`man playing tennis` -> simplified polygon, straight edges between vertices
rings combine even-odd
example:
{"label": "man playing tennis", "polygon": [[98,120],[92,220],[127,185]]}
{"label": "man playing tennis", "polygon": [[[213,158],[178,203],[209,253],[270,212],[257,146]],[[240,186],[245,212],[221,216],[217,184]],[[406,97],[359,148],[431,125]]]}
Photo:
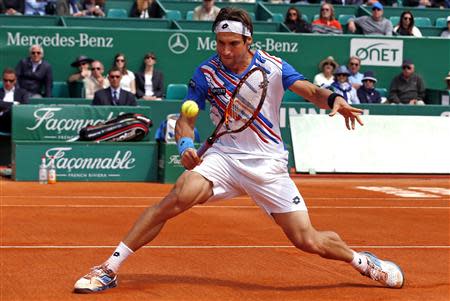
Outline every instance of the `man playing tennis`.
{"label": "man playing tennis", "polygon": [[352,265],[358,272],[375,280],[388,287],[401,288],[405,279],[400,268],[392,262],[380,260],[371,253],[352,251],[335,232],[317,230],[311,225],[305,202],[287,172],[288,155],[281,140],[279,125],[279,110],[284,91],[288,88],[323,109],[332,109],[330,116],[340,113],[344,117],[347,129],[354,129],[356,122],[363,125],[359,116],[362,111],[348,105],[344,99],[328,90],[322,89],[310,83],[286,62],[261,50],[251,51],[253,26],[250,18],[244,10],[233,8],[223,8],[212,25],[216,35],[217,53],[199,66],[191,79],[187,98],[196,101],[202,110],[207,99],[211,104],[211,118],[216,124],[237,83],[251,69],[258,66],[266,71],[268,80],[267,95],[259,115],[252,125],[241,132],[220,137],[200,159],[193,145],[195,117],[188,117],[182,114],[176,125],[176,136],[182,163],[188,170],[182,174],[171,191],[161,202],[146,209],[126,236],[109,258],[75,283],[74,292],[79,293],[92,293],[117,286],[117,273],[121,264],[128,256],[153,240],[160,232],[166,221],[196,205],[212,200],[232,198],[246,193],[264,210],[271,216],[297,248],[306,252],[317,254],[324,258],[343,261]]}

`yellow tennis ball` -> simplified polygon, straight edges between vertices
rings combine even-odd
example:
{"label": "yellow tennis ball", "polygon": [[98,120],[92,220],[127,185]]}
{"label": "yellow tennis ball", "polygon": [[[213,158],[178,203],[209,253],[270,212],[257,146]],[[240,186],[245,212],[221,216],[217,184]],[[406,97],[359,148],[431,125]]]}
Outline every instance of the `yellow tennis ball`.
{"label": "yellow tennis ball", "polygon": [[193,117],[197,115],[199,111],[199,108],[196,102],[192,100],[188,100],[184,102],[181,108],[181,112],[187,117],[189,118]]}

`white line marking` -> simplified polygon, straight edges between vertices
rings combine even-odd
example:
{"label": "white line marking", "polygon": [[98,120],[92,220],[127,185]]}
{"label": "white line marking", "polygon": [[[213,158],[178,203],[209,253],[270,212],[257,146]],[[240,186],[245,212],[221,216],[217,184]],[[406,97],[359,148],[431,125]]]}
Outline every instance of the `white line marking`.
{"label": "white line marking", "polygon": [[450,196],[450,189],[443,188],[437,187],[408,187],[408,189],[418,190],[432,193],[439,194],[446,196]]}
{"label": "white line marking", "polygon": [[[2,204],[0,207],[4,207],[13,208],[17,207],[20,208],[146,208],[150,205],[102,205],[98,204],[88,205],[78,205],[74,204],[70,205],[48,204]],[[445,210],[450,209],[450,207],[436,206],[307,206],[308,208],[313,209],[443,209]],[[259,209],[259,207],[255,205],[201,205],[197,205],[192,208],[201,209],[214,209],[218,208],[223,209]]]}
{"label": "white line marking", "polygon": [[[213,245],[209,246],[191,245],[182,245],[178,246],[174,245],[156,245],[152,246],[143,246],[142,249],[266,249],[289,248],[296,248],[291,245],[256,245],[252,246],[240,245]],[[0,247],[0,249],[114,249],[118,246],[86,246],[82,245],[78,246],[67,246],[59,245],[61,246],[51,245],[23,246],[16,245],[5,245]],[[348,247],[352,248],[356,248],[360,249],[362,248],[379,249],[450,249],[450,246],[443,245],[437,246],[426,246],[420,245],[414,246],[410,245],[404,246],[385,246],[377,245],[373,246],[365,245],[354,245]]]}
{"label": "white line marking", "polygon": [[364,190],[366,190],[385,193],[388,194],[394,195],[406,198],[437,198],[442,197],[436,195],[426,194],[422,192],[415,191],[404,189],[394,187],[384,186],[357,186],[356,188]]}

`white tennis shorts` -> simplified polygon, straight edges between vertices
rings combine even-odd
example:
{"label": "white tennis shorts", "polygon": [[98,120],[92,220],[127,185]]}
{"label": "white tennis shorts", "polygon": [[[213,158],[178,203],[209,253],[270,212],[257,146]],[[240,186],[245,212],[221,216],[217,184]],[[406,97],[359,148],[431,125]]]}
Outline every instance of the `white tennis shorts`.
{"label": "white tennis shorts", "polygon": [[269,215],[272,213],[283,213],[297,211],[307,211],[306,205],[299,191],[287,172],[287,165],[283,162],[271,159],[247,159],[237,160],[232,158],[227,155],[209,151],[204,157],[202,163],[192,169],[213,183],[213,195],[208,201],[224,199],[228,199],[242,195],[248,194],[258,206],[264,209]]}

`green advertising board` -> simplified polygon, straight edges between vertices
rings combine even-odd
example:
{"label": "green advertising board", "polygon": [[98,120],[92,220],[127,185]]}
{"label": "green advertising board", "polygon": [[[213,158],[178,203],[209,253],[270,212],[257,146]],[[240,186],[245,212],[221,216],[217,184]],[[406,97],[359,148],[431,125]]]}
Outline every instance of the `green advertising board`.
{"label": "green advertising board", "polygon": [[[135,73],[142,68],[144,56],[149,51],[155,52],[158,58],[156,68],[163,72],[166,86],[171,83],[187,83],[198,65],[216,52],[216,42],[213,34],[207,31],[187,30],[172,30],[133,28],[113,28],[53,27],[26,27],[2,26],[0,30],[0,68],[14,67],[19,60],[27,56],[29,47],[34,44],[42,44],[45,51],[45,59],[49,61],[53,68],[55,81],[64,81],[77,69],[70,67],[70,62],[82,54],[102,61],[106,68],[112,65],[115,54],[121,52],[127,56],[127,67]],[[377,87],[388,88],[393,77],[400,73],[402,60],[408,58],[414,61],[417,72],[424,76],[426,88],[437,89],[444,89],[444,78],[450,69],[450,40],[436,37],[427,37],[421,38],[347,35],[331,36],[325,35],[264,32],[255,32],[254,37],[254,48],[264,50],[285,60],[311,80],[319,72],[318,65],[321,60],[331,55],[341,64],[346,64],[350,55],[359,55],[362,60],[362,71],[371,70],[376,72],[378,80]],[[432,53],[434,57],[425,56],[424,53]]]}
{"label": "green advertising board", "polygon": [[152,142],[116,142],[93,143],[77,142],[70,143],[54,142],[18,141],[13,144],[13,179],[23,181],[37,181],[39,166],[42,155],[48,159],[54,156],[58,181],[157,181],[157,150],[156,143]]}
{"label": "green advertising board", "polygon": [[[31,140],[60,141],[66,141],[78,135],[80,129],[89,125],[95,125],[101,122],[104,122],[123,113],[139,113],[150,117],[151,111],[150,107],[103,106],[77,105],[21,105],[13,107],[13,112],[12,137],[14,141]],[[150,142],[151,132],[145,139]]]}

